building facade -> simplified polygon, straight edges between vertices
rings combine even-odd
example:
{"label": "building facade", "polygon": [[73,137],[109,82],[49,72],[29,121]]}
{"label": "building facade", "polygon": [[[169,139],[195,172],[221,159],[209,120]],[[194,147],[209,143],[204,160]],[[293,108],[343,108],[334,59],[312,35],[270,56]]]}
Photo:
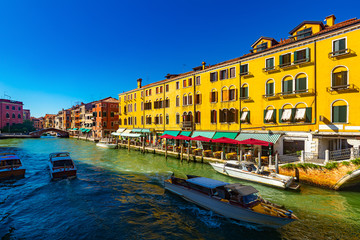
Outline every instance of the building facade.
{"label": "building facade", "polygon": [[93,118],[92,137],[96,138],[100,138],[111,137],[111,133],[116,131],[119,127],[118,123],[118,119],[119,119],[117,114],[119,110],[119,102],[117,99],[110,97],[93,102],[92,107]]}
{"label": "building facade", "polygon": [[360,20],[352,19],[335,24],[335,16],[326,17],[326,23],[319,21],[304,21],[290,31],[290,37],[279,41],[268,37],[261,37],[252,44],[250,53],[240,57],[210,66],[203,63],[190,72],[179,74],[167,74],[166,79],[141,87],[141,79],[138,80],[138,88],[119,94],[119,127],[132,129],[139,128],[149,129],[161,133],[168,130],[185,131],[210,132],[237,133],[239,139],[251,137],[275,142],[275,149],[281,154],[291,153],[302,150],[315,154],[322,158],[325,150],[336,150],[360,145],[360,118],[359,86],[357,79],[360,74],[360,70],[357,66],[360,60],[356,52],[360,50]]}
{"label": "building facade", "polygon": [[0,129],[7,127],[10,129],[12,128],[10,127],[16,124],[22,124],[23,122],[23,113],[24,115],[23,108],[23,103],[19,101],[15,101],[6,99],[0,99]]}

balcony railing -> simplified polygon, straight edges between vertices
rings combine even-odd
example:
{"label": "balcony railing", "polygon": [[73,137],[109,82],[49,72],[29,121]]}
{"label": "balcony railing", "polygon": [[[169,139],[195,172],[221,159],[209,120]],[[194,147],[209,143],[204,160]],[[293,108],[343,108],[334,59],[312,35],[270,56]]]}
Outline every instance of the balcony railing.
{"label": "balcony railing", "polygon": [[193,122],[191,121],[183,121],[181,124],[181,128],[184,129],[188,129],[193,127]]}
{"label": "balcony railing", "polygon": [[330,58],[340,57],[345,55],[350,54],[351,50],[347,48],[345,49],[344,49],[337,51],[330,52],[328,55],[329,55],[329,59]]}
{"label": "balcony railing", "polygon": [[356,91],[359,89],[353,84],[347,84],[345,85],[337,85],[329,87],[327,89],[328,92],[337,91]]}

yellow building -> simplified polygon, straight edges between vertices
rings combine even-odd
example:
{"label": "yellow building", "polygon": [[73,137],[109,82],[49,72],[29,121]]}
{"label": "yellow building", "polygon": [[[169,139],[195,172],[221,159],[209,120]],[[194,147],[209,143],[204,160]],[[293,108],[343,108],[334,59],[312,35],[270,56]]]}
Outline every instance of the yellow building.
{"label": "yellow building", "polygon": [[167,74],[166,79],[141,87],[141,79],[138,80],[138,88],[119,94],[120,106],[120,128],[136,129],[133,131],[152,131],[160,134],[166,131],[191,131],[195,135],[215,137],[225,136],[242,140],[250,137],[273,142],[276,150],[281,154],[303,150],[308,153],[319,154],[319,158],[324,158],[324,151],[342,149],[360,145],[360,112],[359,89],[360,85],[357,81],[360,76],[360,60],[357,54],[360,50],[360,20],[352,19],[335,24],[335,16],[331,15],[324,21],[304,21],[292,30],[288,39],[278,41],[272,38],[262,37],[255,41],[249,54],[211,66],[204,63],[190,72],[175,75]]}

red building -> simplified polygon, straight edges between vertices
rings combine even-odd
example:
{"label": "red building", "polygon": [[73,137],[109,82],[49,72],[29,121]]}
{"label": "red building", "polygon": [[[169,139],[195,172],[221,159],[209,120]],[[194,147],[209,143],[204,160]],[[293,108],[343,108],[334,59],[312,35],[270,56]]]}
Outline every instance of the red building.
{"label": "red building", "polygon": [[111,133],[111,132],[115,132],[118,128],[118,117],[117,113],[119,110],[119,102],[117,99],[110,97],[104,99],[97,101],[96,100],[93,104],[93,109],[92,109],[95,122],[95,123],[92,129],[93,131],[93,137],[96,138],[102,138],[109,137]]}
{"label": "red building", "polygon": [[16,124],[22,124],[23,122],[23,103],[19,101],[15,101],[6,99],[0,99],[0,129],[1,129],[5,127],[9,127],[10,130],[12,126]]}

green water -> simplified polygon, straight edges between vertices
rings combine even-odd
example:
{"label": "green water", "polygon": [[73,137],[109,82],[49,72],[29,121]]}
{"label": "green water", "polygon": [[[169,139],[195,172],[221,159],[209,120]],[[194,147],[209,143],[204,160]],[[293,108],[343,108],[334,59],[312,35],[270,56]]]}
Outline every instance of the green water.
{"label": "green water", "polygon": [[[292,210],[301,219],[278,230],[263,229],[244,223],[234,222],[211,214],[163,190],[162,182],[174,172],[176,176],[183,176],[187,174],[203,176],[232,183],[241,181],[216,173],[210,165],[183,161],[173,158],[166,159],[162,156],[149,153],[144,155],[137,151],[128,151],[124,149],[103,149],[96,147],[94,143],[72,139],[42,138],[40,139],[16,139],[0,140],[0,152],[14,151],[20,156],[27,170],[25,179],[0,185],[0,235],[10,239],[32,239],[45,236],[49,239],[90,239],[94,238],[113,239],[224,239],[234,238],[241,239],[360,239],[360,192],[339,192],[303,185],[300,192],[286,191],[246,182],[241,182],[255,187],[264,198]],[[78,168],[78,179],[70,181],[51,182],[46,168],[48,154],[57,151],[69,151]],[[64,226],[56,228],[58,222],[67,223],[75,229],[83,229],[82,235],[70,235],[64,232]],[[39,228],[34,219],[45,224],[53,223],[52,227],[42,227],[38,236],[31,230]],[[64,216],[63,209],[69,209],[70,205],[72,210],[68,214],[74,214],[75,219]],[[98,219],[85,228],[82,222],[93,218]],[[55,210],[51,201],[59,201]],[[54,213],[45,218],[46,212]],[[86,210],[82,209],[83,203],[87,206]],[[37,207],[39,201],[41,206],[34,208],[34,202]],[[150,216],[156,219],[156,225]],[[32,212],[27,211],[31,205]],[[129,235],[129,231],[134,233]]]}

